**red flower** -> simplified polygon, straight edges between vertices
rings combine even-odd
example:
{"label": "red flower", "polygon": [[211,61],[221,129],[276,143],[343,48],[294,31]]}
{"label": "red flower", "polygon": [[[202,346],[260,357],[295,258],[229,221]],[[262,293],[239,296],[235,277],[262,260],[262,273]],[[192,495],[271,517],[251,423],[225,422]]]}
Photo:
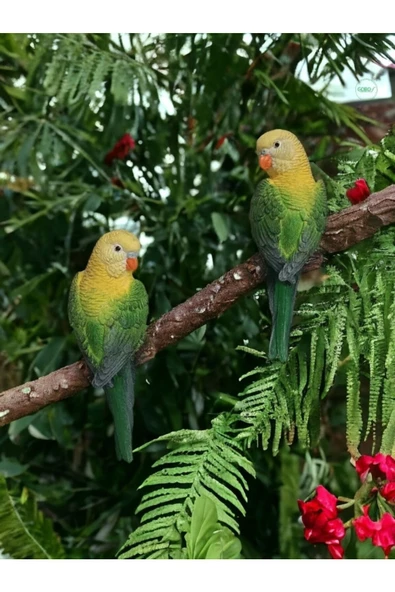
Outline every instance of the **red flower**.
{"label": "red flower", "polygon": [[377,453],[374,457],[366,455],[360,456],[356,462],[356,470],[362,481],[366,480],[367,474],[371,472],[373,479],[379,479],[392,481],[395,480],[395,459],[389,455],[385,455],[381,453]]}
{"label": "red flower", "polygon": [[111,184],[120,188],[124,188],[125,187],[122,181],[117,177],[112,177],[111,180]]}
{"label": "red flower", "polygon": [[395,544],[395,519],[390,513],[385,513],[379,521],[372,521],[368,514],[369,506],[363,506],[364,515],[354,520],[353,524],[358,538],[361,542],[371,537],[374,545],[382,548],[387,558],[392,548]]}
{"label": "red flower", "polygon": [[126,158],[130,151],[132,151],[135,147],[135,141],[131,135],[127,133],[122,136],[116,143],[111,151],[106,154],[104,161],[107,165],[111,165],[114,159],[118,159],[122,160]]}
{"label": "red flower", "polygon": [[336,505],[338,499],[321,485],[316,488],[316,497],[306,503],[298,499],[299,508],[302,514],[302,521],[305,527],[304,532],[305,539],[312,543],[323,543],[327,545],[329,551],[333,558],[338,559],[343,558],[344,550],[340,544],[340,540],[344,537],[345,531],[343,523],[338,517],[338,511]]}
{"label": "red flower", "polygon": [[218,150],[224,143],[227,138],[231,135],[232,135],[231,132],[228,132],[220,137],[217,141],[214,147],[215,150]]}
{"label": "red flower", "polygon": [[354,205],[363,201],[369,196],[371,192],[369,187],[365,179],[362,178],[355,181],[354,187],[350,188],[346,191],[346,195],[351,203]]}
{"label": "red flower", "polygon": [[385,498],[389,503],[394,504],[395,504],[395,482],[391,482],[386,484],[381,488],[380,487],[380,492],[381,496]]}

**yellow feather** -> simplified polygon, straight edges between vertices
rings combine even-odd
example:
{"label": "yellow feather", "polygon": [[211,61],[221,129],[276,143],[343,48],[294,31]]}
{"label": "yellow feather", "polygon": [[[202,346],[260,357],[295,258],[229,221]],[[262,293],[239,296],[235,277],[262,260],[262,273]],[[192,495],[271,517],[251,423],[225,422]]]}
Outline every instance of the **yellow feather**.
{"label": "yellow feather", "polygon": [[[132,273],[126,269],[125,253],[130,252],[138,253],[140,249],[140,244],[136,236],[124,230],[110,232],[102,236],[96,244],[85,270],[79,274],[78,281],[81,303],[86,314],[92,316],[97,316],[104,313],[110,307],[113,300],[117,300],[128,293],[134,280]],[[122,250],[118,253],[114,248],[118,244]]]}
{"label": "yellow feather", "polygon": [[257,139],[256,150],[258,156],[264,153],[270,155],[272,159],[272,165],[267,171],[269,178],[269,182],[277,188],[283,193],[292,193],[292,201],[289,205],[295,204],[298,207],[302,207],[307,210],[314,205],[316,187],[316,183],[312,174],[308,158],[302,144],[295,135],[286,130],[277,129],[264,134]]}

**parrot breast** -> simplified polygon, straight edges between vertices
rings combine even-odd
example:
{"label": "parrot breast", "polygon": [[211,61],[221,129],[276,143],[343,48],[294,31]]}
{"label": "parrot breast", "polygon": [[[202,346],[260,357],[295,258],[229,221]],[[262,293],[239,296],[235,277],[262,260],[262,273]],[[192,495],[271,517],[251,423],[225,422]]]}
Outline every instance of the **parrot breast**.
{"label": "parrot breast", "polygon": [[130,272],[116,278],[110,277],[105,273],[100,273],[100,270],[95,270],[94,274],[86,270],[82,274],[82,278],[79,283],[79,287],[81,304],[85,313],[89,316],[98,317],[103,311],[107,310],[113,301],[119,301],[129,293],[134,279]]}

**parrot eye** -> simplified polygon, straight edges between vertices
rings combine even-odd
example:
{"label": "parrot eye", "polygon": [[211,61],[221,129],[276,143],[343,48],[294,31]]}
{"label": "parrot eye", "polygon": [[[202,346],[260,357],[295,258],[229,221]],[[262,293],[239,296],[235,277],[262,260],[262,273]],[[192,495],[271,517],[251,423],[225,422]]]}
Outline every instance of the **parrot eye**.
{"label": "parrot eye", "polygon": [[115,245],[114,250],[117,252],[121,251],[121,246],[119,245]]}
{"label": "parrot eye", "polygon": [[279,148],[280,146],[280,142],[278,141],[277,140],[274,144],[275,149],[276,148]]}

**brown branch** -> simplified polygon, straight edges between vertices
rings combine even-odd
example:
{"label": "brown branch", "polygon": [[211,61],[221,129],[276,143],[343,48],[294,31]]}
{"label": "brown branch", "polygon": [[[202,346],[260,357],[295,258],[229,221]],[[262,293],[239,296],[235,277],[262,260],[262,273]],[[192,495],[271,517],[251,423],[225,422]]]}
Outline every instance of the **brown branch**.
{"label": "brown branch", "polygon": [[[145,342],[137,354],[137,365],[142,364],[155,357],[157,353],[168,346],[176,343],[193,331],[219,315],[229,308],[239,299],[261,285],[265,279],[265,267],[257,253],[245,262],[235,267],[151,324],[148,328]],[[55,371],[48,375],[6,391],[0,394],[0,426],[8,424],[12,421],[35,412],[49,404],[68,398],[90,385],[90,375],[85,363],[81,361]],[[321,242],[321,249],[328,253],[340,252],[361,241],[372,236],[379,229],[395,222],[395,184],[378,193],[373,194],[365,201],[333,215],[328,218],[326,230]],[[306,265],[305,271],[319,267],[323,261],[323,253],[317,252]]]}

